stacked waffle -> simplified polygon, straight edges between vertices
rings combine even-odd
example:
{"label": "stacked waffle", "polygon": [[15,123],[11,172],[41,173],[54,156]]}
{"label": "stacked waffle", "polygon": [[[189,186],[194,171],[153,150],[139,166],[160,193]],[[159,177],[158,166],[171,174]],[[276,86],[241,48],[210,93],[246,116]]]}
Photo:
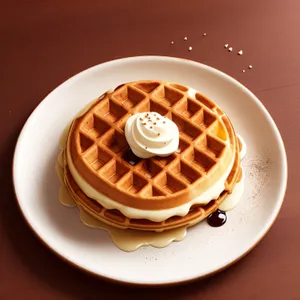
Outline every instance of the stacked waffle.
{"label": "stacked waffle", "polygon": [[[125,84],[101,96],[88,111],[73,121],[69,131],[67,143],[64,152],[64,180],[71,195],[79,207],[101,221],[118,228],[151,231],[161,231],[184,226],[191,226],[199,222],[215,211],[241,178],[240,156],[241,144],[229,119],[216,104],[191,88],[182,85],[160,81],[139,81]],[[179,148],[173,153],[164,157],[155,156],[145,159],[138,159],[132,154],[124,133],[127,120],[133,115],[146,112],[154,112],[171,120],[177,125],[179,133]]]}

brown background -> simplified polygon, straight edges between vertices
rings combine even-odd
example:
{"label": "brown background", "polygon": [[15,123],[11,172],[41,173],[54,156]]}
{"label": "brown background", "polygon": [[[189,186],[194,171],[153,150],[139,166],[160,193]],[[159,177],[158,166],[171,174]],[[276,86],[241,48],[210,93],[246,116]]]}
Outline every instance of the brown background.
{"label": "brown background", "polygon": [[[300,104],[300,0],[257,0],[247,1],[241,0],[213,1],[209,0],[145,1],[98,1],[44,0],[2,1],[0,10],[1,106],[0,146],[1,174],[0,281],[0,299],[116,299],[133,299],[138,296],[147,299],[232,299],[300,299],[300,236],[298,228],[300,224],[299,178],[300,128],[299,124]],[[252,252],[236,265],[221,273],[208,279],[177,287],[154,289],[142,289],[115,285],[87,275],[64,262],[43,246],[34,236],[22,218],[15,201],[11,179],[11,166],[14,147],[19,133],[25,121],[40,101],[59,84],[76,73],[93,65],[120,57],[146,54],[168,55],[189,58],[215,67],[233,76],[252,90],[263,102],[277,123],[284,139],[289,161],[289,182],[285,201],[277,221],[266,237]],[[234,47],[233,53],[227,53],[223,47],[226,42]],[[238,49],[243,49],[244,55],[239,57],[236,53]],[[250,63],[254,68],[242,73]],[[190,45],[194,48],[190,53],[187,49]],[[188,36],[188,42],[183,41],[184,36]],[[172,39],[176,44],[170,46]],[[201,36],[206,31],[207,37]]]}

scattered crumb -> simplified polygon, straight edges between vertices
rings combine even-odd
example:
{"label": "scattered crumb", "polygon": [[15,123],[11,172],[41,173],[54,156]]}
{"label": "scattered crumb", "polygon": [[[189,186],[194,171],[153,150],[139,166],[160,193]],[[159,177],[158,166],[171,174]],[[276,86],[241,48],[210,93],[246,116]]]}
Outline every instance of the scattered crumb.
{"label": "scattered crumb", "polygon": [[239,50],[241,51],[238,51],[238,55],[242,55],[243,54],[243,50]]}
{"label": "scattered crumb", "polygon": [[245,70],[242,70],[243,73],[245,73]]}
{"label": "scattered crumb", "polygon": [[251,69],[253,68],[252,65],[249,65],[248,68]]}
{"label": "scattered crumb", "polygon": [[10,109],[8,112],[9,113],[11,113]]}
{"label": "scattered crumb", "polygon": [[230,46],[228,49],[229,52],[232,52],[233,50],[232,46],[231,48]]}
{"label": "scattered crumb", "polygon": [[208,34],[204,33],[203,32],[203,36],[206,36]]}
{"label": "scattered crumb", "polygon": [[172,46],[174,43],[174,41],[171,41]]}
{"label": "scattered crumb", "polygon": [[192,47],[191,46],[187,49],[190,51],[192,51]]}
{"label": "scattered crumb", "polygon": [[224,47],[225,48],[227,49],[229,45],[230,44],[225,44]]}
{"label": "scattered crumb", "polygon": [[184,37],[184,41],[187,41],[187,37]]}

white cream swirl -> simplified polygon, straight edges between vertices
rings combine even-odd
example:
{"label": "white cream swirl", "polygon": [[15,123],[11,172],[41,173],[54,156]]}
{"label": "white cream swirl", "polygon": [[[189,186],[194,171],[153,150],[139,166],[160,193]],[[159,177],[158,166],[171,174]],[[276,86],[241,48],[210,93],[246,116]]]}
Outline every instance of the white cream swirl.
{"label": "white cream swirl", "polygon": [[179,141],[179,131],[177,125],[172,121],[156,112],[136,113],[127,120],[125,128],[125,134],[128,144],[135,155],[141,158],[148,158],[154,156],[167,156],[174,152],[178,149]]}

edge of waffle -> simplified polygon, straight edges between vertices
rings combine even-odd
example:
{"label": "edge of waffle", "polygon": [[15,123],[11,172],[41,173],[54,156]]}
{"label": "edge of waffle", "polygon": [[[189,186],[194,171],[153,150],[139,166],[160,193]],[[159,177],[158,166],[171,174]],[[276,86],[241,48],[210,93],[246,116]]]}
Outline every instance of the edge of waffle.
{"label": "edge of waffle", "polygon": [[240,148],[240,142],[237,137],[236,150],[236,154],[233,167],[226,181],[225,188],[219,197],[219,198],[211,201],[205,205],[195,205],[191,207],[187,215],[183,216],[173,216],[162,222],[155,222],[144,219],[132,219],[125,217],[122,213],[115,209],[110,210],[106,209],[100,204],[94,200],[86,196],[80,189],[74,180],[67,166],[64,169],[64,178],[66,186],[70,194],[78,206],[97,219],[111,226],[122,229],[132,229],[146,231],[160,231],[173,229],[185,226],[189,227],[194,225],[206,218],[220,206],[221,202],[225,199],[228,194],[230,194],[236,183],[240,181],[242,176],[242,170],[240,166],[239,152]]}
{"label": "edge of waffle", "polygon": [[[211,178],[215,172],[220,172],[218,164],[219,157],[224,156],[224,151],[230,148],[233,154],[236,142],[234,131],[228,119],[217,105],[197,92],[193,100],[187,93],[187,88],[177,84],[154,81],[140,81],[126,84],[115,89],[113,93],[103,95],[86,113],[74,121],[71,127],[68,142],[71,157],[77,170],[91,186],[112,199],[118,199],[118,203],[141,209],[155,209],[159,202],[160,209],[175,207],[188,202],[193,198],[191,193],[198,194],[208,186],[204,185],[210,181],[205,177],[209,169]],[[142,109],[140,105],[146,105],[145,110],[160,112],[174,120],[180,130],[180,153],[175,153],[166,158],[151,158],[147,160],[157,172],[146,168],[148,172],[144,172],[142,161],[134,167],[122,158],[128,147],[123,131],[126,120],[131,114]],[[155,93],[164,93],[161,103],[155,99]],[[220,137],[222,134],[226,135],[230,145],[226,145]],[[172,168],[177,172],[175,177],[172,173]],[[227,160],[232,157],[227,153]],[[197,183],[198,190],[194,188]],[[200,157],[198,162],[196,157]],[[75,130],[76,134],[72,134]]]}

